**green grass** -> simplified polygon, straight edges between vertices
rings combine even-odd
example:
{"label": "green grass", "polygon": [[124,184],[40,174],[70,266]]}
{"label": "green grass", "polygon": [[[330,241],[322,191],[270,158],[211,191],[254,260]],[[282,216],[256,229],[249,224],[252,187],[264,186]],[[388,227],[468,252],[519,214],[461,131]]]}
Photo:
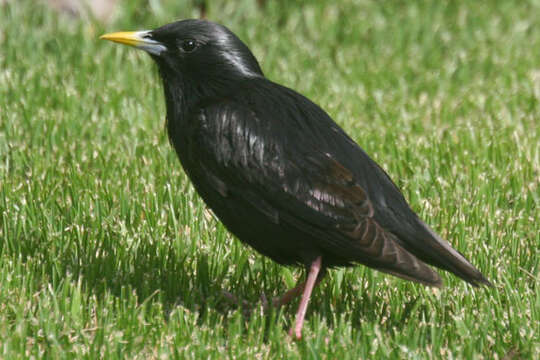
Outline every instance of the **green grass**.
{"label": "green grass", "polygon": [[446,288],[436,291],[361,267],[333,271],[315,292],[307,317],[303,342],[290,342],[286,333],[294,318],[295,304],[264,315],[257,305],[250,316],[224,300],[220,292],[224,288],[256,305],[261,292],[273,297],[292,285],[301,272],[278,266],[238,243],[207,210],[182,171],[164,132],[164,108],[161,85],[154,65],[146,54],[98,40],[103,32],[152,28],[179,18],[199,16],[192,3],[141,0],[127,3],[111,25],[76,20],[55,14],[31,1],[12,1],[0,7],[0,358],[11,358],[234,358],[361,359],[384,358],[531,359],[540,357],[539,237],[540,75],[540,4],[536,1],[467,2],[415,1],[322,1],[302,6],[300,2],[270,1],[261,9],[255,1],[211,2],[207,17],[230,27],[251,47],[269,78],[299,91],[320,104],[389,172],[421,217],[469,258],[496,286],[492,289],[475,289],[445,273]]}

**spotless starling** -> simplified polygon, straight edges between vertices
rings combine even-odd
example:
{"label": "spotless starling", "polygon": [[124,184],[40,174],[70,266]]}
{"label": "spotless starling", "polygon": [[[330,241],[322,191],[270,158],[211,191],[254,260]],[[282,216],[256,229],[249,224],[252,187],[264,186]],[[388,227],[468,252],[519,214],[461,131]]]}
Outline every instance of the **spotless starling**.
{"label": "spotless starling", "polygon": [[388,175],[319,106],[297,92],[271,81],[265,77],[257,60],[246,45],[226,27],[209,21],[189,19],[168,24],[154,30],[105,34],[101,38],[146,50],[157,64],[163,83],[167,114],[166,123],[168,134],[183,167],[201,197],[232,234],[264,255],[283,265],[298,265],[307,268],[307,278],[273,304],[283,304],[300,295],[301,299],[291,335],[300,339],[306,310],[313,288],[324,276],[328,268],[361,264],[409,280],[440,288],[442,282],[440,277],[428,264],[446,270],[475,286],[490,283],[464,256],[454,249],[418,218]]}

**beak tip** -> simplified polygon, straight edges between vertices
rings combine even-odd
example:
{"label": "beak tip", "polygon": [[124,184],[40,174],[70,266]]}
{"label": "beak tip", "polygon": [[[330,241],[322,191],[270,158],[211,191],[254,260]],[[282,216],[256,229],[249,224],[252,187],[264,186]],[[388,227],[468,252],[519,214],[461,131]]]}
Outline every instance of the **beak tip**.
{"label": "beak tip", "polygon": [[104,35],[99,36],[99,40],[107,40],[111,37],[109,36],[110,34],[108,33],[106,34],[102,34]]}

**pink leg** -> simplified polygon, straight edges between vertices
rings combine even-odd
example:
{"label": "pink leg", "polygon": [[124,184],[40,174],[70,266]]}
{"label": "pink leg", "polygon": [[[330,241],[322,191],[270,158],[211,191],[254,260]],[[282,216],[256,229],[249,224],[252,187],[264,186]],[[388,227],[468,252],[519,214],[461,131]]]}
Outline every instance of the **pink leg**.
{"label": "pink leg", "polygon": [[[280,297],[275,297],[277,298],[272,299],[272,304],[276,309],[287,304],[292,300],[298,296],[301,296],[307,282],[298,282],[298,284],[293,288],[289,290],[284,294]],[[317,286],[322,280],[324,276],[318,276],[314,286]]]}
{"label": "pink leg", "polygon": [[296,315],[295,326],[290,330],[289,335],[296,338],[297,340],[301,340],[302,334],[301,335],[304,320],[307,309],[312,291],[317,281],[318,275],[321,268],[322,259],[320,255],[313,262],[310,267],[310,270],[307,278],[299,307]]}

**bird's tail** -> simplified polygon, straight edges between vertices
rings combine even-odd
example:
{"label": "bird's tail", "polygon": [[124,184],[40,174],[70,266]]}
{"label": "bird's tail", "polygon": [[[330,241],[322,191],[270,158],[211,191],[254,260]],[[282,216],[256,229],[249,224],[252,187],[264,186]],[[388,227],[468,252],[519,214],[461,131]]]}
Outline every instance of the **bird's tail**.
{"label": "bird's tail", "polygon": [[[422,233],[428,238],[421,242],[422,246],[409,249],[413,254],[423,261],[427,263],[451,272],[472,285],[476,287],[482,285],[493,286],[481,272],[477,269],[459,252],[451,247],[446,241],[439,237],[436,233],[420,220],[418,220],[420,225],[423,229]],[[411,242],[407,242],[407,244],[402,244],[406,247],[410,246]]]}

